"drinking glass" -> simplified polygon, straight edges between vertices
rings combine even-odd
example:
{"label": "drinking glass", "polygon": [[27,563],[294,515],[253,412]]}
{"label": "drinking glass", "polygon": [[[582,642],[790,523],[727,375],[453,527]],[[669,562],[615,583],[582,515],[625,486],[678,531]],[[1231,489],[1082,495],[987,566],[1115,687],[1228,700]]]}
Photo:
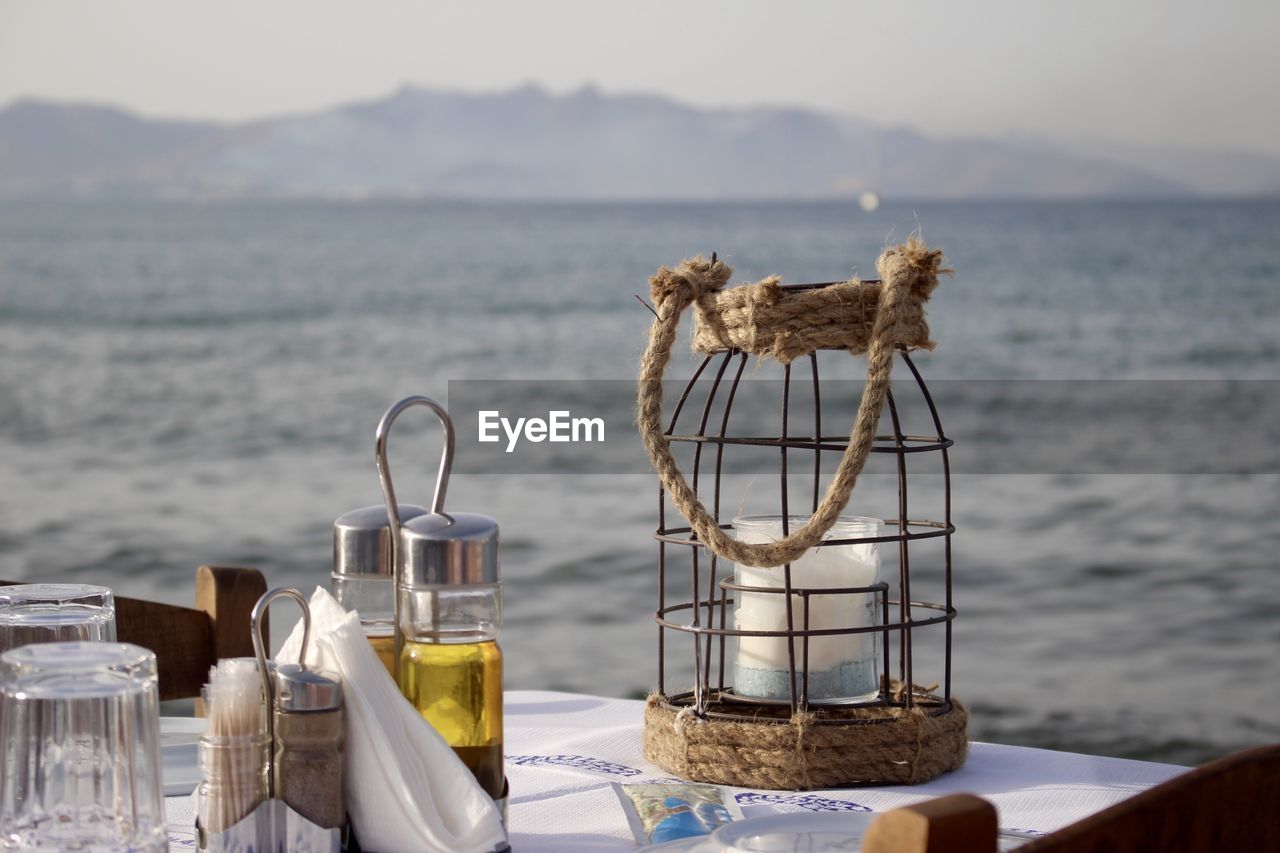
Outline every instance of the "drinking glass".
{"label": "drinking glass", "polygon": [[115,605],[112,591],[106,587],[81,584],[21,584],[0,587],[0,653],[28,644],[69,641],[93,641],[112,642],[116,640]]}
{"label": "drinking glass", "polygon": [[0,782],[0,848],[38,851],[163,851],[167,846],[160,762],[157,670],[155,653],[132,644],[93,642],[31,644],[0,654],[0,691],[4,712],[0,716],[0,753],[4,761]]}

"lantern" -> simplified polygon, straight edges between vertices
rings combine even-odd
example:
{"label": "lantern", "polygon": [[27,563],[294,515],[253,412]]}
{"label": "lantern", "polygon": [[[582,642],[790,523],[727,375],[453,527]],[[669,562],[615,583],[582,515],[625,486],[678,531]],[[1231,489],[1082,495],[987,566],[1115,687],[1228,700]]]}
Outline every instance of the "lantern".
{"label": "lantern", "polygon": [[[638,426],[661,482],[658,545],[658,687],[645,706],[645,756],[668,771],[692,780],[746,787],[795,790],[858,784],[908,784],[926,781],[963,763],[967,748],[967,712],[951,691],[952,590],[949,440],[911,351],[933,348],[923,308],[944,270],[942,254],[914,239],[885,251],[876,263],[881,280],[783,286],[777,277],[724,289],[732,271],[714,256],[659,270],[650,283],[656,311],[639,377]],[[735,517],[726,488],[732,454],[748,449],[776,452],[778,498],[770,513]],[[831,430],[832,415],[823,416],[819,362],[841,367],[866,354],[866,381],[852,426]],[[896,464],[897,502],[882,518],[845,514],[867,458],[883,454]],[[665,422],[662,383],[682,312],[695,305],[694,350],[705,356]],[[743,413],[743,372],[752,355],[761,360],[753,375],[780,365],[780,400],[765,416],[779,419],[774,435],[755,434],[761,413]],[[940,519],[912,518],[908,475],[930,459],[940,464]],[[933,548],[923,570],[940,589],[935,601],[912,594],[913,549]],[[692,689],[672,690],[667,659],[692,651]],[[907,389],[928,413],[924,435],[903,428]],[[914,380],[895,395],[889,379],[896,360]],[[917,677],[922,654],[942,670],[935,685]],[[681,445],[693,454],[688,478],[672,452]],[[811,398],[803,419],[795,409],[799,389]],[[695,389],[710,382],[704,406],[694,405]]]}

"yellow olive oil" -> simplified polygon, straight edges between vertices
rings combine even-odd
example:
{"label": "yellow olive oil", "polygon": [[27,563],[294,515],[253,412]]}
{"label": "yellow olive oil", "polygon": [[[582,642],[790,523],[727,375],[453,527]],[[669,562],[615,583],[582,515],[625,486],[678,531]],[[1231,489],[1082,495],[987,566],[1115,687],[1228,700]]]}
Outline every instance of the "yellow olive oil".
{"label": "yellow olive oil", "polygon": [[495,640],[473,643],[426,643],[405,641],[400,656],[400,685],[404,695],[454,750],[491,797],[501,798],[503,787],[502,653]]}
{"label": "yellow olive oil", "polygon": [[395,638],[392,633],[384,636],[366,635],[369,642],[377,656],[394,680],[396,676],[395,667]]}

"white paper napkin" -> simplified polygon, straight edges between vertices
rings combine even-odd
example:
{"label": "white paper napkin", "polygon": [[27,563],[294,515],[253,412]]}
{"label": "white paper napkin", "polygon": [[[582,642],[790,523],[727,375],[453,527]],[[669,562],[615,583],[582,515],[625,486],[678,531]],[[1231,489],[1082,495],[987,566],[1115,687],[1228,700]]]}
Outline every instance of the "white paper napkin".
{"label": "white paper napkin", "polygon": [[[347,808],[363,850],[382,852],[438,851],[448,853],[489,853],[505,845],[506,837],[497,807],[448,745],[403,696],[361,631],[357,614],[346,612],[327,590],[318,587],[310,600],[311,632],[306,665],[339,673],[343,680],[347,733],[345,750],[344,787]],[[275,660],[291,664],[298,661],[303,627],[300,619]]]}

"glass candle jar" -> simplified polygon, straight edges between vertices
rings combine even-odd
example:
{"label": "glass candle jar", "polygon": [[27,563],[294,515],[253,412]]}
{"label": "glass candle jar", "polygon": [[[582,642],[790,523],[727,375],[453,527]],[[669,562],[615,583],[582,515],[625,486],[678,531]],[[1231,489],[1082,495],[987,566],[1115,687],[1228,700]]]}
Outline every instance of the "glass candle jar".
{"label": "glass candle jar", "polygon": [[[881,688],[881,632],[872,632],[809,637],[807,656],[809,701],[875,701]],[[880,582],[879,551],[877,542],[814,547],[791,564],[791,589],[832,589],[871,586]],[[733,682],[736,695],[767,700],[789,700],[792,694],[792,650],[787,636],[739,636],[737,646]],[[810,630],[869,627],[881,623],[880,597],[874,592],[859,593],[815,594],[808,596],[808,626]],[[734,599],[734,623],[736,630],[782,632],[788,631],[788,596],[781,592],[736,591]],[[784,537],[781,514],[736,517],[733,522],[734,538],[754,545],[777,541]],[[780,590],[785,588],[784,567],[758,568],[735,565],[735,585]],[[840,517],[823,540],[882,536],[883,521],[874,518]],[[795,695],[799,698],[806,664],[803,636],[794,638]],[[789,604],[791,629],[799,632],[805,626],[804,596],[793,593]],[[808,516],[788,516],[788,533],[807,523]]]}

